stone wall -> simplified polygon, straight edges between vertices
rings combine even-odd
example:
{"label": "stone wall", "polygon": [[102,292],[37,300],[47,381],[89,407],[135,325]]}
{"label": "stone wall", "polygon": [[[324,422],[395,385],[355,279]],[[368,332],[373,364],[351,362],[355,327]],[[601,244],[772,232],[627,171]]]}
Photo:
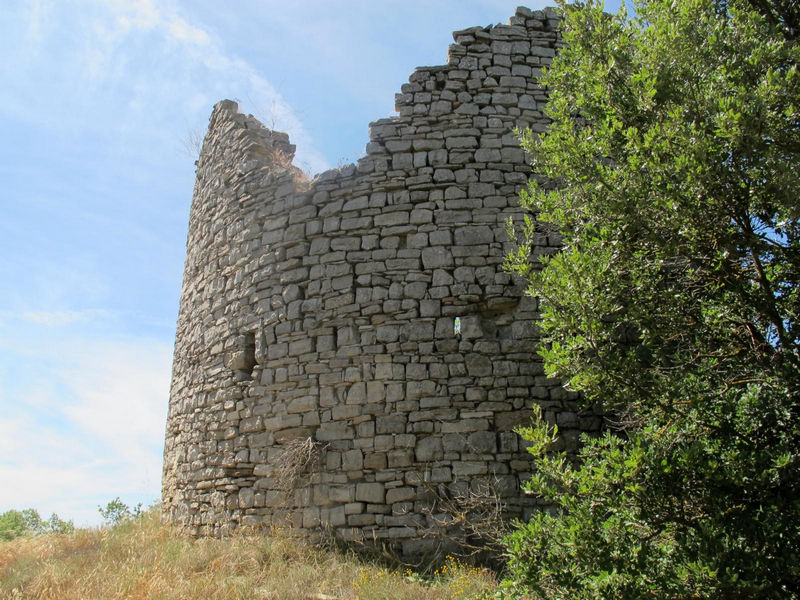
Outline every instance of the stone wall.
{"label": "stone wall", "polygon": [[[345,540],[383,540],[415,554],[443,514],[436,497],[462,498],[488,489],[502,497],[509,515],[527,516],[534,502],[519,491],[519,482],[529,476],[530,462],[513,428],[528,421],[533,401],[561,428],[563,443],[574,444],[579,431],[598,427],[597,416],[576,414],[573,397],[545,375],[535,352],[537,305],[500,266],[508,249],[505,220],[521,216],[516,195],[531,173],[513,128],[545,129],[546,92],[537,79],[559,45],[557,13],[519,8],[508,24],[455,31],[446,66],[417,68],[395,98],[399,115],[371,123],[366,155],[356,163],[307,180],[290,162],[295,150],[285,134],[269,130],[228,100],[215,105],[197,167],[176,343],[164,462],[163,507],[166,517],[195,533],[223,533],[238,525],[281,525],[309,529],[326,528]],[[541,235],[535,252],[553,252],[559,243],[555,236]]]}

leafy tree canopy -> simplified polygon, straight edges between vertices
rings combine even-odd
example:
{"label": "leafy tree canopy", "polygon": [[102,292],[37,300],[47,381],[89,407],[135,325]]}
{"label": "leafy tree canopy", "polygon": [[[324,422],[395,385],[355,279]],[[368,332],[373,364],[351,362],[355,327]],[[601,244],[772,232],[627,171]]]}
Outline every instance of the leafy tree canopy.
{"label": "leafy tree canopy", "polygon": [[121,501],[120,497],[116,497],[115,499],[107,503],[106,507],[98,506],[98,509],[106,525],[113,526],[144,517],[144,513],[141,502],[136,505],[132,508],[128,505]]}
{"label": "leafy tree canopy", "polygon": [[[607,434],[588,440],[576,460],[545,454],[556,432],[540,421],[525,432],[538,458],[530,489],[554,504],[556,512],[535,517],[508,539],[511,589],[533,591],[545,598],[792,598],[800,596],[800,258],[800,54],[796,3],[737,0],[639,0],[634,17],[604,14],[601,1],[563,5],[565,46],[544,79],[550,90],[548,113],[554,122],[545,134],[524,133],[523,145],[533,158],[534,176],[521,201],[537,218],[528,219],[508,266],[526,278],[542,305],[542,353],[548,371],[610,414]],[[531,257],[530,247],[541,221],[551,223],[563,234],[563,251],[551,257]]]}
{"label": "leafy tree canopy", "polygon": [[25,509],[21,511],[10,510],[0,514],[0,540],[8,541],[18,537],[29,535],[36,535],[44,533],[71,533],[74,529],[72,521],[65,521],[61,519],[54,512],[48,520],[43,520],[35,509]]}

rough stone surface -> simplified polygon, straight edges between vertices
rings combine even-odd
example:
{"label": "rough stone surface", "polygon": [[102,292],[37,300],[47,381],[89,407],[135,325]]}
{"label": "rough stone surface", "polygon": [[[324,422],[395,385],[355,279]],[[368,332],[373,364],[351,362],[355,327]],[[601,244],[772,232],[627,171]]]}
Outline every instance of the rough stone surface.
{"label": "rough stone surface", "polygon": [[[525,125],[543,131],[546,94],[536,77],[560,45],[556,12],[519,9],[509,24],[456,31],[445,66],[417,68],[396,97],[398,115],[371,123],[366,155],[356,163],[307,179],[290,162],[295,151],[286,134],[269,130],[228,100],[215,106],[199,160],[190,221],[165,443],[163,506],[165,517],[196,534],[222,534],[240,525],[290,526],[301,529],[328,528],[345,540],[378,540],[412,553],[422,550],[423,532],[432,526],[430,487],[455,491],[495,481],[509,516],[526,517],[534,507],[518,487],[529,474],[530,461],[512,428],[527,421],[534,401],[564,433],[564,444],[574,444],[579,430],[597,427],[598,417],[575,414],[574,397],[545,375],[535,351],[537,303],[522,296],[522,285],[500,269],[508,247],[504,222],[522,217],[516,200],[530,169],[512,131]],[[553,253],[558,237],[543,235],[535,254]],[[455,318],[460,319],[461,333],[454,333]]]}

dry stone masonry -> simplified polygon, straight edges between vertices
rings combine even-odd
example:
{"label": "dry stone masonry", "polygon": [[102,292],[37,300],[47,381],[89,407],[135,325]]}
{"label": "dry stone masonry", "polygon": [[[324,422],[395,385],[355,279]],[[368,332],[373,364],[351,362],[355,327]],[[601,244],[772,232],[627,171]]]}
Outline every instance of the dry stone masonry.
{"label": "dry stone masonry", "polygon": [[[508,515],[526,517],[535,506],[519,489],[531,466],[515,428],[528,422],[532,403],[540,405],[549,420],[560,425],[564,444],[574,444],[579,431],[598,427],[597,416],[576,414],[573,397],[546,376],[535,352],[537,305],[501,267],[508,245],[505,220],[521,216],[516,196],[529,177],[529,166],[513,131],[517,126],[544,130],[546,92],[537,79],[559,45],[557,13],[519,8],[508,24],[455,31],[446,66],[417,68],[396,97],[397,116],[372,122],[365,156],[355,164],[322,173],[309,182],[291,163],[294,150],[286,134],[269,130],[228,100],[216,104],[198,163],[177,332],[163,474],[163,509],[166,517],[196,534],[220,534],[245,524],[328,531],[345,540],[379,541],[410,555],[425,550],[428,534],[449,518],[443,505],[489,492],[500,496]],[[555,236],[542,235],[535,251],[544,254],[558,248]]]}

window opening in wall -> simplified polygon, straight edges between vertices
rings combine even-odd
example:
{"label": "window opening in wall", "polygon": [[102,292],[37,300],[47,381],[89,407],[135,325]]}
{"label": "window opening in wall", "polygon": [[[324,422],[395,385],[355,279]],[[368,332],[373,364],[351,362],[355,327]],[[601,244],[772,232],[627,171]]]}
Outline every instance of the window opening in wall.
{"label": "window opening in wall", "polygon": [[246,332],[243,337],[245,338],[243,342],[245,357],[245,365],[244,370],[251,374],[256,363],[255,356],[255,350],[256,346],[255,341],[255,332]]}
{"label": "window opening in wall", "polygon": [[256,364],[255,355],[255,332],[244,332],[236,341],[236,345],[231,355],[230,368],[236,372],[237,378],[241,380],[253,377],[253,370]]}

